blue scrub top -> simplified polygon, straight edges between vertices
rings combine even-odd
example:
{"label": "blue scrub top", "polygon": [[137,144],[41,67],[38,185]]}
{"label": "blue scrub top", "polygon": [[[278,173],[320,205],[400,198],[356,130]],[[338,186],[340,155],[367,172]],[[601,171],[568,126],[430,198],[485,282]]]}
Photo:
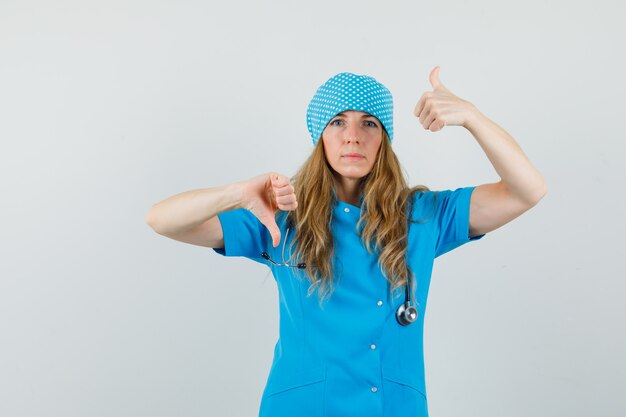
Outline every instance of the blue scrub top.
{"label": "blue scrub top", "polygon": [[[396,309],[406,300],[404,287],[397,289],[392,297],[389,293],[389,285],[378,265],[376,254],[370,255],[356,233],[361,208],[338,200],[334,208],[331,225],[335,247],[335,288],[330,298],[320,308],[317,291],[306,297],[310,282],[300,269],[273,265],[260,256],[265,250],[275,262],[281,263],[286,227],[286,211],[279,214],[277,223],[281,231],[281,244],[274,249],[269,232],[251,212],[242,208],[217,214],[223,230],[225,248],[212,248],[223,256],[242,256],[269,266],[276,281],[279,294],[280,312],[279,338],[274,348],[274,357],[260,405],[259,417],[371,417],[428,417],[423,354],[423,331],[426,303],[434,259],[470,241],[481,239],[484,235],[469,238],[469,210],[473,186],[451,190],[435,191],[416,192],[411,219],[424,219],[425,223],[409,223],[407,260],[417,282],[415,296],[418,320],[406,327],[396,322]],[[285,250],[285,261],[294,264],[289,248],[296,231],[290,228]]]}

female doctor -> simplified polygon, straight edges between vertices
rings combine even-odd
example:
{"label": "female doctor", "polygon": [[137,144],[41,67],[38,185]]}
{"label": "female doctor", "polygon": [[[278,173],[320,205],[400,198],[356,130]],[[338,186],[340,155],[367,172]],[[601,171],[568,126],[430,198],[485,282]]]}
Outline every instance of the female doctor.
{"label": "female doctor", "polygon": [[425,129],[436,132],[447,126],[462,126],[471,132],[501,178],[499,182],[431,192],[425,185],[408,188],[393,147],[393,105],[391,92],[373,77],[345,72],[333,76],[317,89],[307,108],[307,125],[314,148],[293,179],[272,171],[241,182],[179,193],[152,206],[145,220],[158,233],[183,242],[209,247],[223,256],[243,256],[266,265],[272,271],[279,293],[280,328],[272,364],[261,401],[259,417],[365,417],[428,416],[422,341],[426,302],[434,259],[465,243],[477,240],[532,208],[547,192],[546,182],[511,136],[469,102],[454,95],[439,81],[439,67],[435,67],[429,77],[433,90],[423,93],[413,112]]}

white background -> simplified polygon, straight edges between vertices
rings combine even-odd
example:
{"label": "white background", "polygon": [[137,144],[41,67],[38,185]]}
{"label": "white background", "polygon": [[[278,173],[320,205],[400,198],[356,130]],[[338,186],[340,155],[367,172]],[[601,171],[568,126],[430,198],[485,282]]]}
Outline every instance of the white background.
{"label": "white background", "polygon": [[317,1],[313,2],[207,1],[0,1],[0,236],[0,416],[154,416],[256,416],[279,330],[276,283],[266,267],[243,258],[224,258],[207,248],[189,245],[157,235],[144,221],[150,205],[179,192],[240,181],[270,170],[292,176],[313,148],[305,123],[306,106],[319,85],[342,70],[374,76],[394,93],[395,148],[411,185],[425,184],[435,191],[496,181],[500,179],[471,133],[457,125],[432,134],[411,113],[421,94],[432,89],[427,76],[439,64],[441,83],[510,132],[546,179],[550,191],[538,205],[509,224],[436,260],[425,326],[426,379],[431,417],[626,416],[623,394],[626,366],[624,243],[624,72],[625,5],[617,1],[447,1],[441,2]]}

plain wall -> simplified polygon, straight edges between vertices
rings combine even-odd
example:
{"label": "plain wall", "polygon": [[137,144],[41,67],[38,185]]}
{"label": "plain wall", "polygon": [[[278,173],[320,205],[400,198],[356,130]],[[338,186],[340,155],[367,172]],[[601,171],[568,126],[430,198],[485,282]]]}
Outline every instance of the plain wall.
{"label": "plain wall", "polygon": [[412,185],[425,184],[435,191],[498,181],[498,176],[470,131],[455,125],[436,133],[424,130],[412,111],[423,92],[432,90],[427,75],[439,64],[441,83],[508,131],[547,180],[549,190],[542,202],[519,218],[483,238],[436,259],[425,324],[426,383],[431,417],[626,416],[623,394],[626,366],[624,243],[624,129],[625,63],[623,51],[625,5],[617,1],[573,2],[563,1],[386,2],[370,1],[265,2],[253,1],[0,1],[0,214],[2,218],[0,276],[0,415],[25,417],[256,416],[278,335],[278,301],[275,281],[266,267],[244,258],[223,258],[208,248],[185,244],[156,234],[144,221],[150,205],[179,192],[241,181],[270,170],[292,176],[313,148],[305,124],[306,107],[317,87],[335,73],[346,71],[372,75],[394,93],[394,147]]}

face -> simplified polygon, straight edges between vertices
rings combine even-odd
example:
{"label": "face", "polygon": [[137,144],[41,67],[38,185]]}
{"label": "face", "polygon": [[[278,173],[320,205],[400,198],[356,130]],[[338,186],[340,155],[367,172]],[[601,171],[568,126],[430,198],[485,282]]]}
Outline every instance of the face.
{"label": "face", "polygon": [[[383,128],[379,120],[370,114],[360,111],[347,110],[332,118],[322,133],[322,138],[326,157],[335,172],[345,178],[354,179],[359,179],[369,174],[375,162],[378,151],[381,145]],[[350,156],[352,154],[361,156]]]}

